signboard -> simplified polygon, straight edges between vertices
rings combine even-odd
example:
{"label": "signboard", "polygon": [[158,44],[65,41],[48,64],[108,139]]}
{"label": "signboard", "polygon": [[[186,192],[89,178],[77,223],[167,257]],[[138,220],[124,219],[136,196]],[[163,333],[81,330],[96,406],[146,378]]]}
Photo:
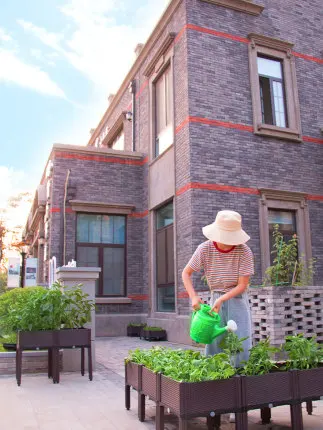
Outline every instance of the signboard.
{"label": "signboard", "polygon": [[9,257],[8,260],[8,288],[15,288],[19,287],[20,279],[20,261],[21,261],[20,257]]}
{"label": "signboard", "polygon": [[25,285],[23,285],[27,287],[32,286],[36,286],[37,284],[37,269],[38,259],[36,258],[28,258],[26,259],[25,272]]}

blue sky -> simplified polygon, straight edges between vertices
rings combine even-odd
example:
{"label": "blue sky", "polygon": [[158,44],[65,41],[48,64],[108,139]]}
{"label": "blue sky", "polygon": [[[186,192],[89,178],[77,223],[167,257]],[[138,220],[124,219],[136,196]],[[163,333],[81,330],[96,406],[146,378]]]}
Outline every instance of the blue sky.
{"label": "blue sky", "polygon": [[33,191],[39,182],[46,161],[53,143],[86,144],[89,137],[89,130],[97,125],[108,104],[107,99],[108,95],[115,92],[134,60],[134,49],[137,43],[145,41],[168,3],[167,0],[1,0],[0,7],[0,124],[1,128],[0,177],[0,208],[4,206],[8,196],[24,191]]}

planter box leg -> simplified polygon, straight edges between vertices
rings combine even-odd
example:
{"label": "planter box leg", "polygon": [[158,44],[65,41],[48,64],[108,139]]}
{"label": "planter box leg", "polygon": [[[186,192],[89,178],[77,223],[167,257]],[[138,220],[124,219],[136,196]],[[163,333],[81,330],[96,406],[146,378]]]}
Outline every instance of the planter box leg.
{"label": "planter box leg", "polygon": [[16,375],[17,385],[20,386],[21,384],[22,363],[22,351],[17,346],[16,355]]}
{"label": "planter box leg", "polygon": [[235,414],[235,418],[236,422],[235,427],[236,430],[248,430],[248,417],[247,412],[243,412],[241,413],[237,413]]}
{"label": "planter box leg", "polygon": [[313,402],[311,401],[307,401],[306,403],[306,407],[308,415],[312,415],[313,409]]}
{"label": "planter box leg", "polygon": [[179,430],[188,430],[188,420],[187,420],[183,418],[179,417]]}
{"label": "planter box leg", "polygon": [[164,430],[164,406],[161,406],[157,401],[156,406],[156,430]]}
{"label": "planter box leg", "polygon": [[52,360],[52,350],[50,347],[48,350],[48,378],[52,378],[53,377],[52,370],[53,363]]}
{"label": "planter box leg", "polygon": [[92,359],[92,349],[91,344],[88,348],[88,364],[89,380],[91,381],[93,380],[93,376]]}
{"label": "planter box leg", "polygon": [[143,394],[138,393],[138,417],[139,421],[144,422],[145,420],[145,395]]}
{"label": "planter box leg", "polygon": [[266,407],[261,409],[261,416],[262,424],[270,424],[271,420],[271,409],[268,407]]}
{"label": "planter box leg", "polygon": [[85,372],[85,348],[83,347],[81,347],[81,375],[84,376]]}
{"label": "planter box leg", "polygon": [[291,416],[291,421],[292,429],[295,430],[303,430],[303,426],[302,409],[300,402],[299,404],[292,405],[290,406]]}
{"label": "planter box leg", "polygon": [[131,405],[130,400],[130,385],[125,385],[125,407],[128,411],[129,410]]}
{"label": "planter box leg", "polygon": [[208,430],[212,430],[216,429],[216,430],[220,429],[221,425],[221,415],[215,415],[214,417],[208,416],[207,419],[207,426]]}

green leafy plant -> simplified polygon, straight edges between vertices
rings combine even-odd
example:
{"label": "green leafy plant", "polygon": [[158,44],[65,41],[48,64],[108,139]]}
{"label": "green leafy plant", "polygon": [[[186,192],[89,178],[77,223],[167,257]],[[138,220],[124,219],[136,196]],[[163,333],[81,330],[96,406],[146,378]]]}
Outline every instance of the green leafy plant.
{"label": "green leafy plant", "polygon": [[135,323],[131,322],[126,326],[131,327],[145,327],[146,325],[146,323]]}
{"label": "green leafy plant", "polygon": [[250,355],[248,361],[243,362],[244,366],[241,371],[242,374],[247,375],[260,375],[268,373],[272,370],[277,367],[272,359],[272,355],[278,352],[279,348],[274,347],[270,345],[268,337],[266,340],[262,340],[250,349]]}
{"label": "green leafy plant", "polygon": [[148,326],[144,326],[143,330],[146,331],[160,331],[164,330],[164,329],[160,327]]}
{"label": "green leafy plant", "polygon": [[272,253],[274,257],[273,265],[267,268],[265,273],[264,286],[272,285],[281,286],[287,285],[296,286],[300,286],[309,285],[312,281],[315,270],[315,259],[311,259],[306,262],[303,255],[298,259],[298,239],[295,233],[290,240],[285,242],[282,234],[279,230],[277,223],[274,227],[273,236],[274,241]]}
{"label": "green leafy plant", "polygon": [[228,332],[222,340],[219,345],[222,350],[229,356],[231,364],[235,365],[236,360],[239,353],[244,351],[243,344],[244,341],[248,339],[248,337],[239,338],[237,334],[232,332]]}
{"label": "green leafy plant", "polygon": [[220,379],[225,379],[229,378],[235,374],[235,370],[231,365],[228,355],[224,353],[213,356],[204,356],[198,351],[181,349],[177,350],[169,349],[161,347],[155,347],[149,350],[142,350],[138,349],[129,352],[129,356],[126,361],[142,364],[149,369],[155,372],[160,372],[169,377],[177,381],[190,382],[195,382]]}
{"label": "green leafy plant", "polygon": [[94,304],[93,301],[89,300],[89,295],[83,291],[80,284],[70,288],[66,289],[58,282],[54,284],[53,283],[53,287],[61,290],[61,328],[81,328],[85,324],[91,320],[91,312],[94,308]]}
{"label": "green leafy plant", "polygon": [[299,334],[292,336],[287,336],[285,344],[283,345],[283,349],[288,355],[288,359],[286,363],[286,369],[298,369],[302,370],[314,368],[318,367],[323,361],[323,346],[317,343],[315,337],[309,338],[310,339],[305,338],[303,334]]}

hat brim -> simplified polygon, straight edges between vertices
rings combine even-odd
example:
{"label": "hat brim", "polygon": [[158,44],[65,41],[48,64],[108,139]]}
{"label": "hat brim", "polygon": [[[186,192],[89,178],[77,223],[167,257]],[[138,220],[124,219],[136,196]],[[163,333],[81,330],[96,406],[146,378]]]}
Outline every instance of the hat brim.
{"label": "hat brim", "polygon": [[221,229],[214,223],[211,224],[206,226],[202,230],[204,235],[207,239],[227,245],[233,246],[243,244],[247,242],[251,238],[245,231],[241,229],[237,231],[226,231]]}

